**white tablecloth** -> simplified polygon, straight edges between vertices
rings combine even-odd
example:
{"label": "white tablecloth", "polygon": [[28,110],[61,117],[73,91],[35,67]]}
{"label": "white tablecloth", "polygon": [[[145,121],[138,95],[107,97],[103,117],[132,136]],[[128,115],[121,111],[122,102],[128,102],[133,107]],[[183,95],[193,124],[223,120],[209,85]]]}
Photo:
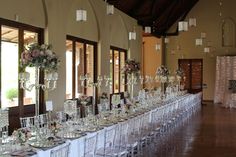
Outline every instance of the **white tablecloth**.
{"label": "white tablecloth", "polygon": [[[81,157],[83,156],[84,148],[84,141],[86,137],[90,136],[95,133],[88,133],[88,134],[84,136],[77,139],[71,140],[67,140],[66,143],[62,144],[51,149],[45,150],[46,151],[40,150],[36,153],[38,154],[33,156],[34,157],[50,157],[50,154],[52,150],[55,150],[68,144],[70,144],[70,150],[69,157]],[[175,99],[171,101],[165,102],[157,106],[160,106],[150,111],[148,111],[150,114],[150,118],[151,120],[151,115],[152,111],[156,111],[155,110],[165,106],[167,107],[173,105],[174,105],[180,101],[182,99],[184,99],[193,100],[188,103],[192,103],[195,96],[196,98],[197,96],[198,95],[186,94],[188,95],[181,96],[177,99]],[[97,134],[98,132],[97,147],[98,149],[104,146],[104,138],[105,128],[96,132]],[[188,98],[192,98],[193,99],[188,99]],[[119,124],[114,124],[117,125]]]}

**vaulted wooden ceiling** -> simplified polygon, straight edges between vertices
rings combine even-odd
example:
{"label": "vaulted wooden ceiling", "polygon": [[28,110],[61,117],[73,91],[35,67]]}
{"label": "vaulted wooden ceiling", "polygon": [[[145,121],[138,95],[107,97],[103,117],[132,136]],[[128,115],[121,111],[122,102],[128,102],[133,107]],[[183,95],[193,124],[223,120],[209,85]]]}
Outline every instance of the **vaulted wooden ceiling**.
{"label": "vaulted wooden ceiling", "polygon": [[162,36],[175,35],[179,34],[177,28],[176,31],[171,33],[166,33],[169,29],[176,21],[181,19],[181,20],[185,19],[185,18],[188,13],[198,1],[199,0],[107,0],[108,3],[113,5],[120,10],[124,12],[130,16],[138,20],[138,24],[142,25],[143,27],[147,26],[151,26],[152,28],[152,34],[159,37]]}

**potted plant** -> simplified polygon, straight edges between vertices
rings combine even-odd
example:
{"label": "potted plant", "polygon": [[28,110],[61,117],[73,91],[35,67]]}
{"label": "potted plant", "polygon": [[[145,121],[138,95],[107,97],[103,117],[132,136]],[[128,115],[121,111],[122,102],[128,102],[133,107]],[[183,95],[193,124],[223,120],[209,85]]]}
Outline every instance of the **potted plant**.
{"label": "potted plant", "polygon": [[14,103],[14,102],[18,96],[18,90],[15,88],[10,88],[10,89],[6,91],[6,97],[9,101],[10,99],[10,103]]}

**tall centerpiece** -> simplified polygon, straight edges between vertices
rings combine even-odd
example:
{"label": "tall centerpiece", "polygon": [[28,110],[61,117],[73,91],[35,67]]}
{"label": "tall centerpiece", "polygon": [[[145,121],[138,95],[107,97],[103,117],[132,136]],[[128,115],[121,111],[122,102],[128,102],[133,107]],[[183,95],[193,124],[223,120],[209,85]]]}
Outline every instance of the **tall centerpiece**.
{"label": "tall centerpiece", "polygon": [[184,71],[180,68],[178,68],[175,73],[176,73],[176,75],[178,86],[178,91],[180,91],[180,89],[181,81],[184,76]]}
{"label": "tall centerpiece", "polygon": [[137,75],[139,74],[140,68],[140,64],[134,60],[132,59],[128,59],[130,60],[126,60],[124,68],[122,69],[123,73],[127,75],[128,77],[127,81],[127,85],[131,86],[130,87],[130,97],[132,101],[134,96],[134,95],[133,91],[134,93],[134,85],[137,84]]}
{"label": "tall centerpiece", "polygon": [[[40,88],[45,91],[50,91],[55,89],[56,87],[56,83],[58,79],[58,75],[57,71],[60,61],[56,55],[52,50],[52,46],[44,44],[40,45],[36,43],[28,46],[24,50],[21,55],[20,64],[22,72],[20,72],[19,76],[20,84],[20,88],[30,91],[34,88],[35,88],[36,96],[35,111],[35,115],[38,116],[39,114],[39,92]],[[36,82],[32,83],[29,82],[30,78],[30,73],[26,71],[26,67],[34,67],[35,69],[35,81]],[[39,76],[40,72],[44,72],[44,83],[40,83]]]}
{"label": "tall centerpiece", "polygon": [[161,65],[161,66],[157,68],[157,70],[156,74],[160,83],[161,83],[161,89],[163,96],[165,92],[165,83],[169,82],[168,81],[169,71],[164,65]]}

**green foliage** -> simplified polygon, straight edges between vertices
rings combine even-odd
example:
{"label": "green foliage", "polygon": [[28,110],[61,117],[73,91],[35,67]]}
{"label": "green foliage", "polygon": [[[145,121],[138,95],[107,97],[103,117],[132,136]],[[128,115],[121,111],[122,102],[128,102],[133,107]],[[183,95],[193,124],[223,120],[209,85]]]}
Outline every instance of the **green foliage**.
{"label": "green foliage", "polygon": [[16,88],[13,88],[9,89],[6,93],[6,98],[12,101],[13,101],[13,98],[17,98],[18,96],[18,90]]}

